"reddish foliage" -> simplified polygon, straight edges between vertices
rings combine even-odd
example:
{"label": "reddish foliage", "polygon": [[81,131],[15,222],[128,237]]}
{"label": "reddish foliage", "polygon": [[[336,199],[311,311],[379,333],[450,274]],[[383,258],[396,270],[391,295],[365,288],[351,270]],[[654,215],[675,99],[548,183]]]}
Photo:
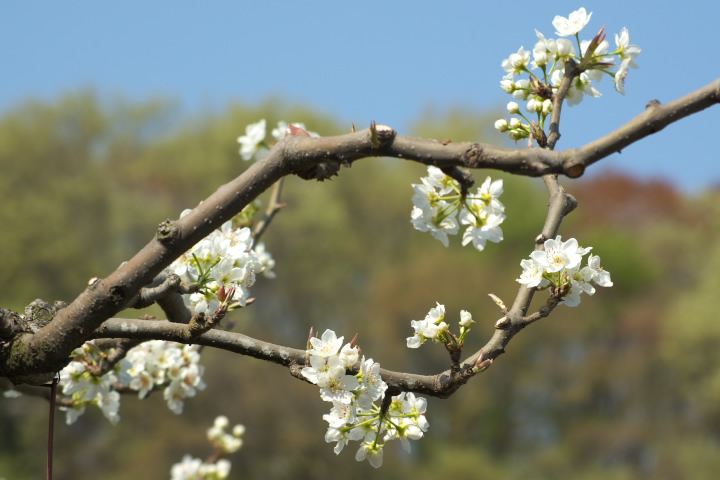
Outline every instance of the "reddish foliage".
{"label": "reddish foliage", "polygon": [[623,227],[634,228],[657,220],[681,217],[685,209],[682,195],[670,184],[661,180],[648,180],[644,181],[621,173],[609,171],[582,183],[581,188],[570,188],[572,194],[576,197],[583,212],[583,218],[588,219],[594,223],[603,223]]}

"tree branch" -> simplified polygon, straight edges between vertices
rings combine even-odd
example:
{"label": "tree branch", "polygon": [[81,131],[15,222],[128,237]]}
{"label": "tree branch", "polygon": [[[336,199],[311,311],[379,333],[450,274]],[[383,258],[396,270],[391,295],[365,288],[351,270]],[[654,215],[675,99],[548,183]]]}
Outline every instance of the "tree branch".
{"label": "tree branch", "polygon": [[[122,338],[138,340],[163,340],[186,344],[194,344],[212,347],[271,362],[287,367],[293,376],[304,379],[300,372],[306,365],[306,351],[277,345],[252,338],[237,332],[211,330],[193,337],[188,326],[164,321],[158,321],[112,318],[103,323],[93,334],[91,338]],[[448,370],[432,376],[404,373],[381,369],[380,374],[389,387],[397,391],[409,391],[442,398],[447,398],[478,372],[473,371],[474,363],[465,362],[462,368],[455,373]]]}
{"label": "tree branch", "polygon": [[[520,175],[535,176],[562,174],[575,178],[583,174],[586,167],[682,118],[720,102],[720,79],[699,90],[666,105],[655,105],[616,131],[581,148],[557,152],[545,149],[510,150],[476,143],[450,143],[398,136],[391,127],[373,124],[369,129],[335,137],[288,136],[279,142],[262,161],[253,164],[240,176],[220,188],[181,220],[162,222],[155,238],[131,259],[106,278],[95,281],[68,306],[58,311],[53,321],[34,333],[21,334],[0,350],[0,374],[11,377],[32,373],[49,373],[57,371],[65,365],[72,350],[82,344],[103,322],[128,306],[140,289],[147,285],[175,259],[239,212],[264,191],[284,176],[295,174],[302,178],[323,180],[337,174],[341,166],[366,157],[385,156],[411,160],[440,167],[490,168]],[[512,313],[512,324],[518,324],[524,315],[521,308]],[[7,319],[2,326],[4,331],[13,330]],[[501,352],[504,339],[493,343]],[[546,229],[553,230],[546,222]]]}

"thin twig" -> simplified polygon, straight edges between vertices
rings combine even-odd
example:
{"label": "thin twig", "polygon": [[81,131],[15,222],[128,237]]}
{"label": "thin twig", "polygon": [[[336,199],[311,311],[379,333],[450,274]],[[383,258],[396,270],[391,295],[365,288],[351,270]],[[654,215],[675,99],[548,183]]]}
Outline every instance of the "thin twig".
{"label": "thin twig", "polygon": [[267,208],[263,217],[256,225],[253,231],[253,238],[255,243],[257,243],[262,235],[270,224],[273,218],[280,210],[286,206],[286,204],[281,202],[281,197],[284,178],[282,178],[275,183]]}
{"label": "thin twig", "polygon": [[50,389],[50,397],[49,424],[48,435],[47,458],[47,479],[52,480],[53,453],[54,433],[54,420],[56,405],[56,392],[59,379],[59,374],[53,380]]}

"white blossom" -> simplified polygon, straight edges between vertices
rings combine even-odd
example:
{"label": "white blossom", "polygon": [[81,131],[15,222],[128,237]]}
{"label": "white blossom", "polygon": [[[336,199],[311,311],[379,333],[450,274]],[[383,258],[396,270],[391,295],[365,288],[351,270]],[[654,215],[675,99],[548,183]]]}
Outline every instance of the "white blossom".
{"label": "white blossom", "polygon": [[639,68],[634,59],[641,54],[641,49],[636,45],[630,44],[630,38],[628,29],[624,27],[623,28],[620,33],[615,35],[615,40],[618,53],[622,62],[628,67]]}
{"label": "white blossom", "polygon": [[240,143],[240,154],[244,161],[250,161],[256,154],[260,152],[262,142],[264,142],[266,134],[266,120],[263,119],[256,123],[251,124],[246,127],[245,135],[238,137],[238,143]]}
{"label": "white blossom", "polygon": [[[321,339],[311,339],[311,347],[308,351],[310,366],[302,369],[301,373],[309,381],[320,387],[321,399],[332,403],[332,409],[322,417],[329,424],[324,438],[327,443],[335,443],[334,452],[338,455],[350,441],[362,441],[356,455],[356,460],[361,461],[366,459],[376,468],[382,464],[382,450],[384,445],[376,442],[384,435],[386,441],[399,438],[405,449],[408,439],[419,439],[428,426],[424,414],[426,401],[412,396],[406,398],[404,394],[392,398],[392,406],[387,413],[382,414],[378,404],[383,398],[388,387],[380,375],[380,365],[369,358],[361,358],[359,371],[354,375],[348,374],[347,369],[357,361],[358,346],[347,344],[340,348],[343,339],[330,330],[326,330]],[[426,315],[426,320],[438,324],[444,319],[444,306],[438,304]],[[325,356],[314,355],[322,352]]]}
{"label": "white blossom", "polygon": [[571,13],[568,18],[557,16],[553,19],[552,25],[557,29],[556,34],[562,37],[574,35],[583,30],[590,20],[593,13],[587,14],[585,7]]}
{"label": "white blossom", "polygon": [[586,266],[580,266],[583,257],[592,249],[579,247],[577,240],[571,239],[564,243],[559,235],[554,239],[546,240],[544,244],[545,251],[535,251],[530,255],[530,259],[521,260],[523,271],[517,282],[524,284],[529,288],[551,286],[554,293],[562,296],[562,303],[571,307],[579,305],[582,294],[593,295],[596,291],[595,286],[609,287],[613,285],[609,273],[600,266],[600,258],[594,255],[590,255]]}
{"label": "white blossom", "polygon": [[517,53],[513,53],[506,59],[502,61],[502,67],[507,73],[504,79],[511,79],[516,75],[524,73],[529,66],[531,53],[522,47],[521,46]]}

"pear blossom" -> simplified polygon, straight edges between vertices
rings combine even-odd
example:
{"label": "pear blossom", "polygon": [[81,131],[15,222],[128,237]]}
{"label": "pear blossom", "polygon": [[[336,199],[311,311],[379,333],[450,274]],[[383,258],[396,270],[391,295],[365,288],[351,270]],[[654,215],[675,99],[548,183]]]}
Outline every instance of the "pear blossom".
{"label": "pear blossom", "polygon": [[[213,314],[221,304],[217,294],[222,286],[224,292],[234,291],[232,298],[223,300],[226,305],[236,304],[245,307],[250,294],[249,288],[253,286],[256,280],[256,275],[263,274],[269,278],[275,277],[272,268],[276,265],[271,255],[262,243],[253,248],[252,232],[248,227],[238,228],[234,227],[232,221],[228,221],[201,241],[172,263],[166,270],[167,274],[175,274],[188,284],[195,284],[200,287],[197,292],[183,296],[183,301],[197,313]],[[181,213],[181,218],[191,211],[186,210]]]}
{"label": "pear blossom", "polygon": [[407,348],[417,348],[428,340],[432,340],[436,342],[442,341],[442,334],[448,331],[448,324],[444,322],[445,314],[445,306],[438,303],[436,307],[430,309],[430,310],[423,320],[417,321],[412,319],[411,324],[415,331],[413,336],[407,338]]}
{"label": "pear blossom", "polygon": [[359,350],[357,346],[351,346],[350,344],[346,344],[339,350],[338,357],[343,365],[347,368],[351,368],[357,363],[359,356]]}
{"label": "pear blossom", "polygon": [[462,245],[466,245],[471,242],[478,251],[484,250],[487,241],[498,243],[503,240],[503,233],[500,224],[505,220],[505,215],[500,215],[493,213],[476,216],[469,213],[466,209],[461,215],[460,221],[463,224],[469,225],[463,234]]}
{"label": "pear blossom", "polygon": [[275,261],[272,256],[272,254],[267,251],[264,243],[260,242],[255,246],[254,251],[257,258],[257,262],[260,266],[260,272],[266,277],[272,279],[276,277],[276,273],[271,270],[275,267]]}
{"label": "pear blossom", "polygon": [[259,122],[251,124],[246,127],[245,135],[238,137],[238,143],[240,143],[240,154],[244,161],[249,161],[259,152],[261,152],[261,145],[264,141],[266,136],[266,120],[262,118]]}
{"label": "pear blossom", "polygon": [[[428,176],[421,179],[422,183],[412,185],[414,192],[412,199],[414,205],[411,214],[411,222],[418,231],[429,232],[445,246],[449,245],[448,235],[457,234],[461,224],[468,226],[463,235],[462,246],[472,242],[477,251],[482,251],[487,240],[498,242],[504,239],[500,225],[505,219],[504,206],[498,198],[503,192],[503,180],[493,180],[488,176],[475,194],[462,195],[460,186],[455,180],[443,173],[440,169],[430,166],[428,170]],[[509,111],[520,107],[512,101],[508,106]],[[506,121],[502,125],[496,122],[496,128],[510,128]]]}
{"label": "pear blossom", "polygon": [[629,43],[630,39],[628,28],[624,27],[623,28],[620,33],[615,35],[615,40],[617,48],[617,52],[620,57],[621,61],[629,67],[635,68],[639,68],[634,59],[641,54],[641,49],[637,46]]}
{"label": "pear blossom", "polygon": [[543,68],[550,64],[554,63],[557,50],[557,41],[554,39],[546,39],[544,35],[537,30],[535,30],[538,40],[533,49],[533,61],[530,65],[531,69]]}
{"label": "pear blossom", "polygon": [[331,357],[328,359],[327,370],[318,374],[318,380],[317,384],[320,388],[321,398],[325,401],[351,404],[354,398],[352,391],[359,387],[359,381],[355,376],[345,374],[346,370],[341,361],[336,357]]}
{"label": "pear blossom", "polygon": [[[327,443],[335,443],[334,452],[338,455],[350,441],[360,441],[361,445],[356,454],[356,461],[367,460],[376,468],[382,465],[382,453],[384,445],[376,442],[385,435],[385,442],[399,438],[404,448],[409,449],[408,439],[418,440],[429,427],[424,415],[426,400],[412,396],[406,400],[404,395],[392,397],[392,404],[397,406],[385,413],[381,413],[380,404],[388,387],[380,375],[380,365],[369,358],[362,357],[357,373],[352,375],[347,372],[357,362],[358,346],[348,344],[341,347],[343,337],[338,337],[332,330],[326,330],[321,338],[310,338],[311,348],[307,350],[310,365],[302,369],[301,374],[310,382],[320,387],[321,399],[333,404],[330,412],[322,417],[329,425],[324,437]],[[441,322],[444,317],[444,307],[439,304],[427,316],[428,321]]]}
{"label": "pear blossom", "polygon": [[320,375],[325,372],[329,369],[328,361],[328,357],[324,357],[312,355],[309,360],[310,366],[302,368],[301,374],[309,381],[314,384],[318,384]]}
{"label": "pear blossom", "polygon": [[367,459],[370,464],[375,468],[382,466],[383,460],[383,446],[373,442],[364,442],[360,448],[357,452],[355,457],[357,461],[361,461]]}
{"label": "pear blossom", "polygon": [[360,384],[363,388],[362,392],[366,393],[369,400],[364,408],[369,408],[369,405],[374,401],[381,399],[388,386],[382,379],[380,373],[380,363],[374,362],[371,358],[366,360],[364,356],[363,358],[358,375]]}
{"label": "pear blossom", "polygon": [[588,265],[586,268],[591,271],[591,280],[598,285],[605,287],[610,287],[614,285],[610,278],[610,273],[604,270],[600,265],[601,260],[599,256],[594,255],[590,255],[588,261]]}
{"label": "pear blossom", "polygon": [[592,13],[587,14],[585,7],[580,9],[571,13],[568,18],[557,16],[553,19],[552,23],[556,30],[556,34],[562,37],[574,35],[578,33],[586,27],[592,17]]}
{"label": "pear blossom", "polygon": [[571,239],[564,243],[559,235],[554,239],[549,239],[544,242],[544,251],[539,250],[532,252],[529,259],[521,260],[522,275],[516,280],[530,288],[542,288],[550,285],[553,295],[561,296],[562,303],[570,307],[579,305],[582,294],[593,295],[596,291],[595,286],[609,287],[613,285],[609,273],[600,266],[600,256],[590,255],[586,266],[580,266],[582,259],[592,249],[579,247],[577,240]]}
{"label": "pear blossom", "polygon": [[614,81],[616,90],[623,95],[625,95],[625,86],[624,86],[628,71],[628,65],[626,62],[622,62],[622,63],[618,70],[614,75]]}
{"label": "pear blossom", "polygon": [[344,337],[337,337],[334,331],[326,329],[321,338],[312,337],[310,341],[312,348],[307,351],[309,355],[327,358],[337,355],[338,351],[340,350]]}
{"label": "pear blossom", "polygon": [[447,248],[449,245],[448,234],[456,234],[459,227],[457,220],[457,210],[450,204],[443,200],[437,200],[438,196],[436,192],[426,185],[412,185],[416,192],[413,198],[414,205],[411,214],[411,222],[416,230],[424,232],[429,232]]}
{"label": "pear blossom", "polygon": [[171,469],[171,480],[186,480],[197,479],[200,467],[202,464],[202,460],[193,458],[189,455],[185,455],[180,463],[173,465]]}
{"label": "pear blossom", "polygon": [[[535,29],[537,39],[532,50],[532,61],[528,62],[531,54],[522,47],[502,62],[502,67],[506,74],[500,82],[502,90],[511,95],[515,101],[524,101],[529,116],[537,116],[537,120],[527,118],[523,113],[508,106],[511,115],[518,115],[521,119],[514,118],[497,120],[494,125],[499,132],[507,134],[511,140],[535,139],[539,146],[546,147],[545,125],[553,110],[553,96],[565,78],[565,66],[568,60],[580,64],[593,40],[587,39],[581,40],[578,35],[591,20],[592,14],[582,8],[571,13],[568,17],[556,16],[552,23],[561,38],[550,38]],[[629,67],[638,68],[635,59],[641,52],[640,47],[630,44],[628,29],[624,28],[615,36],[616,50],[611,52],[609,42],[602,37],[595,47],[591,58],[586,59],[577,75],[573,75],[573,81],[564,98],[568,106],[578,105],[587,97],[602,97],[596,85],[606,75],[613,77],[616,91],[625,94],[624,83]],[[620,61],[615,61],[614,56],[618,56]],[[619,65],[614,73],[614,65]]]}
{"label": "pear blossom", "polygon": [[571,269],[578,266],[582,258],[579,252],[577,240],[573,238],[563,243],[559,235],[556,239],[547,239],[544,244],[545,250],[536,250],[531,254],[531,258],[541,266],[547,272],[551,273],[560,271],[564,269]]}
{"label": "pear blossom", "polygon": [[[340,423],[340,426],[336,426],[330,425],[325,435],[325,439],[326,443],[337,442],[333,450],[337,456],[350,441],[358,441],[364,438],[363,430],[359,428],[348,429],[345,425],[348,424],[355,423],[355,419]],[[324,415],[323,419],[329,422],[333,422],[338,423],[339,419],[336,421],[332,415]],[[352,408],[352,406],[346,406],[348,409]]]}
{"label": "pear blossom", "polygon": [[353,405],[335,401],[333,401],[333,406],[329,414],[323,415],[323,419],[328,422],[330,427],[339,428],[349,423],[354,423],[356,420],[356,410]]}
{"label": "pear blossom", "polygon": [[427,406],[427,400],[421,397],[416,397],[412,392],[402,392],[400,395],[393,397],[389,411],[391,415],[396,414],[398,420],[393,420],[392,424],[388,427],[385,435],[383,439],[386,442],[393,439],[400,439],[402,447],[408,452],[412,451],[408,439],[415,440],[420,439],[427,430],[429,426],[426,421],[425,414]]}
{"label": "pear blossom", "polygon": [[219,415],[215,420],[212,427],[207,430],[207,437],[209,442],[218,450],[225,454],[233,453],[239,450],[242,446],[243,442],[242,437],[245,431],[245,427],[240,424],[234,426],[231,433],[227,432],[230,424],[228,418],[223,415]]}
{"label": "pear blossom", "polygon": [[543,277],[544,271],[540,263],[533,260],[525,259],[521,261],[521,266],[523,269],[521,276],[517,280],[519,283],[527,285],[529,287],[533,287],[541,285],[545,281]]}
{"label": "pear blossom", "polygon": [[513,93],[515,89],[515,85],[512,79],[504,79],[500,82],[502,90],[506,92],[506,93],[511,94]]}
{"label": "pear blossom", "polygon": [[476,322],[472,319],[472,317],[471,313],[465,310],[461,310],[460,317],[460,321],[459,323],[461,327],[469,328],[473,324]]}
{"label": "pear blossom", "polygon": [[508,72],[504,79],[511,79],[516,75],[521,74],[527,69],[530,62],[530,58],[531,52],[526,50],[521,46],[517,53],[513,53],[507,59],[503,60],[502,65],[503,69]]}
{"label": "pear blossom", "polygon": [[241,437],[245,430],[243,425],[235,425],[232,434],[225,433],[230,424],[227,417],[219,416],[207,433],[208,439],[212,446],[216,449],[217,455],[212,463],[207,463],[197,458],[193,458],[189,455],[185,455],[180,463],[174,464],[171,468],[171,480],[220,480],[228,478],[231,468],[231,462],[218,456],[236,452],[242,445]]}

